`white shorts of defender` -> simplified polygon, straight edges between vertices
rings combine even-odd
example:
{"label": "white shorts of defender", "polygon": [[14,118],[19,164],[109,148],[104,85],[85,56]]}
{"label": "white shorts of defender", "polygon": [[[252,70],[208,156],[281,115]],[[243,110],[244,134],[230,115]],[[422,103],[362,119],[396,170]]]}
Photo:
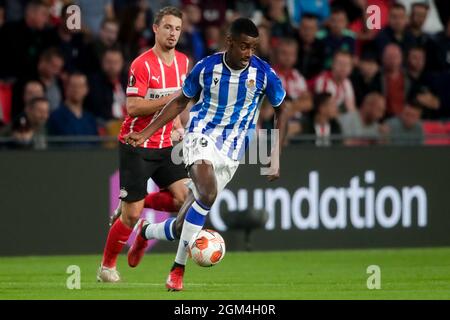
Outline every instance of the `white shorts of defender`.
{"label": "white shorts of defender", "polygon": [[[188,167],[197,161],[206,160],[211,162],[215,173],[217,185],[217,194],[219,194],[231,180],[235,173],[239,165],[239,161],[233,160],[218,150],[213,140],[206,135],[199,133],[187,133],[183,140],[183,156],[184,164]],[[189,180],[188,186],[193,192],[196,199],[198,199],[199,195],[192,180]]]}

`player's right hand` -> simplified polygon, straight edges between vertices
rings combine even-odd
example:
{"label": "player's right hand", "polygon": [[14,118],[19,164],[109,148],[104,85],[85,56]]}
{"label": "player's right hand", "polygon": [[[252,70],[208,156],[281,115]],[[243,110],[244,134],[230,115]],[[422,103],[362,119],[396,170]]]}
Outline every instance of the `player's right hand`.
{"label": "player's right hand", "polygon": [[128,134],[124,137],[124,139],[126,144],[129,144],[133,146],[134,147],[136,147],[144,143],[146,139],[146,138],[142,133],[138,132],[133,132]]}

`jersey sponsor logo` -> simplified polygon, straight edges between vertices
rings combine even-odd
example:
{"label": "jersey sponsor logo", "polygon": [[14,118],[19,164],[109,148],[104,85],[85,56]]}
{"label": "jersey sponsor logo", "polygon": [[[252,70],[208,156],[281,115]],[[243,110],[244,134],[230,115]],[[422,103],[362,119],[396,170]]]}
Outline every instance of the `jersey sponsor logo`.
{"label": "jersey sponsor logo", "polygon": [[219,80],[216,76],[216,78],[214,78],[213,82],[214,80],[214,85],[218,85],[216,84],[220,81]]}
{"label": "jersey sponsor logo", "polygon": [[188,241],[184,240],[183,241],[184,247],[187,247],[188,245]]}
{"label": "jersey sponsor logo", "polygon": [[157,99],[162,97],[167,96],[177,91],[180,88],[174,87],[172,88],[165,88],[161,89],[149,88],[147,89],[147,93],[145,97],[145,98],[150,99]]}

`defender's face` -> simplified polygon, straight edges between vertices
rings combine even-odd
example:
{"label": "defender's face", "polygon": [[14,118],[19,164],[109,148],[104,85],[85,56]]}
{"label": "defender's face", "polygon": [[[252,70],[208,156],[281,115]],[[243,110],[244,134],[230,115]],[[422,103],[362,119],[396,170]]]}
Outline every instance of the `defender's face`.
{"label": "defender's face", "polygon": [[155,39],[163,48],[168,49],[174,49],[179,39],[181,33],[182,21],[181,19],[172,15],[165,15],[161,20],[159,25],[153,24],[153,30],[155,33]]}
{"label": "defender's face", "polygon": [[228,37],[228,43],[229,47],[228,52],[230,60],[233,64],[241,69],[247,66],[258,45],[259,37],[254,38],[246,35],[242,34],[236,38]]}

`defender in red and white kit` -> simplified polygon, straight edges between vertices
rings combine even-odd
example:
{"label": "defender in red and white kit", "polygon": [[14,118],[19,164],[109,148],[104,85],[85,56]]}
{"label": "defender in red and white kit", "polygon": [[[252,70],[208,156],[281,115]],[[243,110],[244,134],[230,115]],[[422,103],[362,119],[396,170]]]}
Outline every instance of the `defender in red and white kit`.
{"label": "defender in red and white kit", "polygon": [[[188,71],[188,58],[183,54],[174,50],[181,32],[182,16],[180,9],[172,7],[165,7],[156,15],[153,30],[155,34],[155,44],[153,48],[145,52],[135,59],[131,65],[127,90],[127,115],[122,125],[119,137],[120,177],[120,193],[121,203],[120,214],[111,226],[104,251],[102,263],[97,274],[98,281],[115,282],[121,280],[116,268],[117,258],[139,219],[144,206],[166,211],[178,212],[188,196],[188,190],[186,186],[187,174],[183,164],[174,164],[171,158],[172,146],[171,137],[173,122],[168,123],[137,147],[127,145],[123,137],[133,132],[139,132],[151,123],[161,110],[171,99],[173,94],[180,89]],[[174,240],[181,231],[181,225],[172,217],[163,222],[147,229],[151,238]],[[143,222],[141,220],[136,240],[128,254],[128,262],[131,267],[136,267],[145,252],[148,241],[141,236],[140,232]],[[161,188],[160,192],[147,194],[147,182],[150,177]]]}

